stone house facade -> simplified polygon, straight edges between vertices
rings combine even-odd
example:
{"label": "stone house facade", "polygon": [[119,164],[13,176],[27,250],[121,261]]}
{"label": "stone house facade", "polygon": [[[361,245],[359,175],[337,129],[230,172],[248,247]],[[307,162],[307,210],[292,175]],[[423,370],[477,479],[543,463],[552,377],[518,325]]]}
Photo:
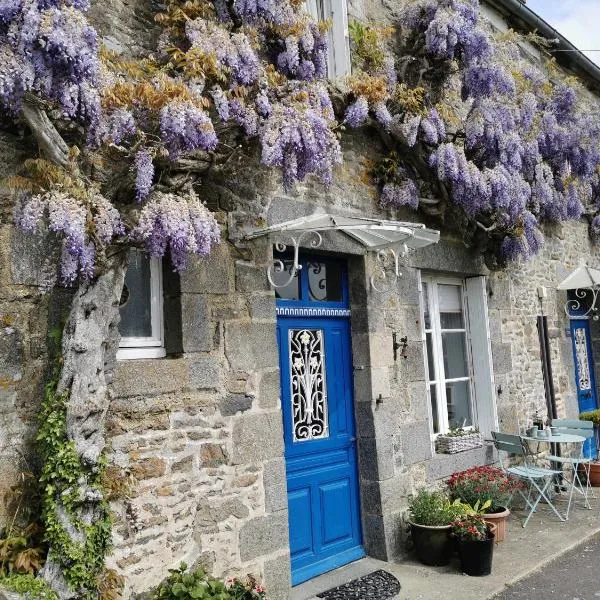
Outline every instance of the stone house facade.
{"label": "stone house facade", "polygon": [[[405,512],[408,496],[420,487],[435,485],[456,470],[495,460],[488,446],[453,455],[437,454],[434,436],[454,426],[479,426],[484,433],[496,428],[516,433],[537,410],[544,415],[546,404],[536,317],[547,315],[558,414],[573,417],[578,411],[572,342],[564,306],[566,295],[555,288],[582,260],[593,266],[600,252],[590,244],[585,221],[556,227],[537,258],[490,273],[480,258],[443,231],[440,243],[416,250],[400,261],[401,278],[379,293],[370,280],[378,271],[377,255],[340,231],[327,232],[318,250],[311,247],[309,236],[299,252],[303,270],[276,292],[268,279],[290,275],[290,255],[274,253],[275,234],[248,239],[247,233],[316,214],[415,222],[415,214],[382,210],[362,175],[368,161],[383,150],[377,137],[364,131],[344,139],[345,161],[330,189],[309,180],[288,195],[275,176],[252,163],[221,184],[207,185],[201,192],[218,216],[224,241],[207,260],[196,261],[178,278],[165,267],[136,257],[127,280],[129,297],[123,309],[123,339],[113,371],[113,396],[108,425],[110,461],[134,483],[127,499],[115,501],[115,550],[109,562],[127,578],[126,597],[135,597],[159,583],[168,568],[181,563],[202,564],[219,577],[251,572],[261,576],[273,600],[287,599],[294,570],[301,580],[319,571],[318,558],[302,560],[304,545],[318,541],[328,563],[336,566],[364,554],[384,560],[397,560],[405,554]],[[56,278],[52,250],[11,227],[9,198],[2,195],[0,233],[0,486],[5,490],[30,463],[29,451],[46,365],[45,338],[69,299],[68,291],[49,292]],[[106,20],[107,10],[93,12],[112,46],[125,48],[136,29],[151,30],[142,4],[113,1],[120,26]],[[303,332],[313,339],[313,387],[330,398],[314,400],[310,420],[292,396],[310,361],[301,353]],[[401,4],[376,0],[350,0],[347,7],[350,17],[382,22],[401,10]],[[297,456],[289,449],[305,440],[318,443],[332,434],[343,437],[348,442],[315,463],[309,455]],[[22,157],[19,138],[3,132],[0,146],[2,175],[12,172]],[[323,466],[335,465],[342,453],[345,467],[321,482]],[[489,18],[501,28],[507,15],[486,8]],[[328,523],[318,520],[338,512],[351,515]],[[284,274],[273,272],[273,259],[283,260]],[[295,426],[320,422],[306,435]],[[327,415],[327,402],[338,402],[336,412]]]}

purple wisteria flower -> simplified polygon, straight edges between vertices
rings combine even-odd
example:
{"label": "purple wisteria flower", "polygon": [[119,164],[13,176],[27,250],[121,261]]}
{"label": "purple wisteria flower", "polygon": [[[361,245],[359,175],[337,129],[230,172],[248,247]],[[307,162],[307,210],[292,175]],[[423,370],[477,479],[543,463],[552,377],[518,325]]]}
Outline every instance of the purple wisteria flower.
{"label": "purple wisteria flower", "polygon": [[368,116],[369,108],[367,99],[360,95],[352,104],[348,106],[345,112],[344,123],[353,129],[363,125]]}
{"label": "purple wisteria flower", "polygon": [[136,154],[134,161],[134,168],[136,172],[136,198],[137,202],[141,202],[147,198],[152,188],[154,173],[154,168],[152,156],[147,149],[141,149]]}
{"label": "purple wisteria flower", "polygon": [[419,204],[419,189],[415,182],[411,179],[407,179],[401,183],[387,183],[382,187],[380,202],[382,206],[396,208],[394,207],[407,206],[416,210]]}
{"label": "purple wisteria flower", "polygon": [[172,159],[176,158],[183,152],[188,152],[200,149],[205,150],[215,150],[218,141],[212,121],[206,112],[194,104],[186,101],[174,101],[162,108],[159,115],[161,138]]}
{"label": "purple wisteria flower", "polygon": [[208,256],[213,247],[220,242],[220,232],[218,224],[210,211],[206,208],[195,194],[190,193],[186,196],[154,192],[142,209],[137,226],[132,233],[133,238],[145,243],[148,251],[153,257],[163,257],[168,248],[175,271],[182,271],[187,263],[188,255]]}

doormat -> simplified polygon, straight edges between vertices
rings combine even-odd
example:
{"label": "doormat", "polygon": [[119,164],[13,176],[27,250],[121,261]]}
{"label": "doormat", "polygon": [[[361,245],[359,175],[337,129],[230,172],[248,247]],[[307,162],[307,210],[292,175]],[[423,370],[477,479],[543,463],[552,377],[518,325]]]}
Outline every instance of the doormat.
{"label": "doormat", "polygon": [[384,570],[378,570],[364,576],[337,587],[316,595],[320,598],[328,600],[386,600],[392,598],[399,593],[401,586],[398,580],[391,574]]}

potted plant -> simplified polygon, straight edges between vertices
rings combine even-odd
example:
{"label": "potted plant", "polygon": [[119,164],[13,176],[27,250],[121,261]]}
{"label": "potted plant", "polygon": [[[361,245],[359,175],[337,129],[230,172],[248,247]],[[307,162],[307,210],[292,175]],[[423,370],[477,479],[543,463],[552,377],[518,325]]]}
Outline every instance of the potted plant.
{"label": "potted plant", "polygon": [[461,570],[464,574],[472,576],[488,576],[491,572],[494,544],[494,536],[489,525],[485,521],[481,515],[473,514],[451,523],[451,535],[457,539]]}
{"label": "potted plant", "polygon": [[483,446],[483,439],[481,434],[477,428],[473,429],[465,429],[458,427],[449,430],[447,433],[438,435],[436,439],[436,452],[451,454]]}
{"label": "potted plant", "polygon": [[518,479],[509,476],[500,469],[489,466],[480,466],[453,473],[447,483],[451,500],[459,500],[467,505],[484,507],[484,519],[488,522],[493,522],[497,525],[496,542],[504,541],[507,530],[507,519],[510,513],[509,507],[513,494],[522,484]]}
{"label": "potted plant", "polygon": [[458,502],[451,503],[446,494],[440,491],[434,491],[420,490],[411,500],[409,504],[409,521],[415,550],[418,560],[424,564],[432,566],[443,566],[449,563],[452,552],[452,541],[450,537],[450,524],[464,514],[466,508]]}
{"label": "potted plant", "polygon": [[593,422],[594,426],[595,455],[594,460],[589,465],[589,471],[590,485],[596,487],[600,487],[600,462],[599,458],[600,448],[600,408],[592,411],[583,412],[579,414],[579,419]]}

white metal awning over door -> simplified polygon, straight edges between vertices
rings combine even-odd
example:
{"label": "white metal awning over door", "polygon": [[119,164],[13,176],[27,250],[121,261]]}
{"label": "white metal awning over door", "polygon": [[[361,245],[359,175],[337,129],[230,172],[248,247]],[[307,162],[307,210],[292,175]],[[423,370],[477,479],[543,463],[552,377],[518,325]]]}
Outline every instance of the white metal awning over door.
{"label": "white metal awning over door", "polygon": [[[322,242],[322,234],[328,232],[341,232],[361,244],[366,250],[377,254],[379,272],[371,277],[371,284],[378,292],[383,290],[376,284],[379,280],[393,283],[400,276],[399,267],[399,259],[410,251],[422,248],[438,242],[440,235],[439,231],[428,229],[423,224],[355,217],[350,217],[327,214],[315,214],[275,225],[252,232],[245,237],[251,239],[267,235],[276,235],[275,246],[279,252],[283,252],[289,247],[293,247],[294,257],[292,277],[299,268],[298,257],[300,247],[318,248]],[[275,287],[272,276],[272,270],[281,271],[283,267],[282,261],[275,260],[268,273],[270,283]]]}
{"label": "white metal awning over door", "polygon": [[600,270],[584,265],[580,265],[569,274],[556,288],[562,290],[572,291],[573,295],[568,299],[565,305],[565,312],[568,317],[587,317],[591,315],[594,320],[598,320],[598,312],[597,301],[600,290]]}

